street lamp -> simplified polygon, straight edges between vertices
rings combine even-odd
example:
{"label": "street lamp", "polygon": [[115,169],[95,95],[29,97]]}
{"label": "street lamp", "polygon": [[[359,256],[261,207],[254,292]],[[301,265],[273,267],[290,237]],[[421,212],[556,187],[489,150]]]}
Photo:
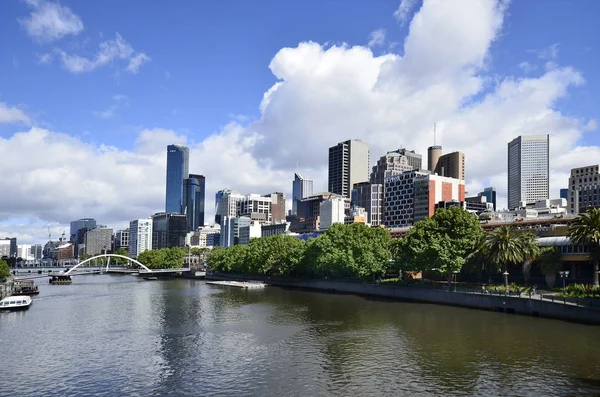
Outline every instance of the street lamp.
{"label": "street lamp", "polygon": [[457,292],[457,277],[458,271],[453,271],[454,277],[454,292]]}
{"label": "street lamp", "polygon": [[508,292],[509,287],[508,284],[508,275],[509,275],[508,271],[506,271],[503,273],[505,284],[505,292]]}
{"label": "street lamp", "polygon": [[566,279],[567,279],[569,275],[569,271],[559,271],[560,277],[562,278],[563,282],[563,290],[566,290]]}

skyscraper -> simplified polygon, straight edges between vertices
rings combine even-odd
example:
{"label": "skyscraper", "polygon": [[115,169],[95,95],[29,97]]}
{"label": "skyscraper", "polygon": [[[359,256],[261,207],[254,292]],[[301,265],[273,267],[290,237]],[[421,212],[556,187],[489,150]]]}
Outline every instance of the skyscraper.
{"label": "skyscraper", "polygon": [[304,179],[299,173],[295,173],[293,184],[292,203],[292,215],[297,215],[297,205],[299,201],[303,198],[311,196],[313,193],[313,181],[311,180]]}
{"label": "skyscraper", "polygon": [[442,155],[442,146],[436,145],[438,146],[432,146],[428,148],[428,171],[434,174],[438,174],[440,176],[452,178],[465,181],[465,154],[457,151]]}
{"label": "skyscraper", "polygon": [[204,225],[205,199],[205,177],[201,175],[190,174],[188,178],[184,180],[184,213],[186,214],[188,221],[188,226],[189,230],[194,230]]}
{"label": "skyscraper", "polygon": [[549,134],[539,135],[520,136],[516,138],[508,144],[508,206],[510,210],[519,207],[521,202],[530,203],[534,203],[538,200],[549,199]]}
{"label": "skyscraper", "polygon": [[166,201],[165,203],[166,213],[182,213],[184,209],[184,179],[189,178],[189,149],[181,145],[167,145],[167,152],[166,187]]}
{"label": "skyscraper", "polygon": [[385,178],[403,173],[404,172],[414,170],[420,170],[422,167],[422,156],[414,151],[410,151],[406,149],[400,149],[388,152],[378,160],[376,165],[372,168],[372,172],[370,176],[370,182],[373,184],[378,184],[383,185],[385,181]]}
{"label": "skyscraper", "polygon": [[[596,164],[583,167],[571,169],[571,174],[569,180],[569,186],[567,194],[568,209],[570,213],[578,214],[584,212],[589,208],[595,208],[600,207],[600,165]],[[561,190],[561,198],[562,196],[562,189]]]}
{"label": "skyscraper", "polygon": [[136,258],[141,253],[147,250],[152,250],[152,230],[153,222],[151,218],[149,219],[140,219],[131,221],[129,229],[130,230],[129,247],[128,253],[132,258]]}
{"label": "skyscraper", "polygon": [[482,196],[486,198],[486,202],[488,203],[492,203],[494,211],[496,211],[497,207],[496,191],[494,187],[485,187],[483,191],[478,194],[478,196]]}
{"label": "skyscraper", "polygon": [[370,161],[368,144],[359,140],[347,140],[329,148],[329,163],[328,186],[328,191],[334,193],[350,198],[354,184],[369,181],[369,173]]}

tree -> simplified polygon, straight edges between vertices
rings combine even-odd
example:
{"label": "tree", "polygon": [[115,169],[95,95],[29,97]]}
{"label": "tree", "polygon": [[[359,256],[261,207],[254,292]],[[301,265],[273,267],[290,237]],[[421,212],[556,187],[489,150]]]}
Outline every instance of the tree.
{"label": "tree", "polygon": [[525,233],[505,225],[503,225],[490,232],[487,236],[483,245],[483,250],[488,259],[499,266],[505,272],[505,287],[508,288],[508,264],[517,264],[531,258],[533,253],[537,252],[535,236],[526,236],[531,233]]}
{"label": "tree", "polygon": [[531,268],[532,263],[538,258],[541,252],[540,246],[537,242],[535,235],[531,233],[522,233],[521,236],[522,241],[521,241],[523,252],[523,267],[522,265],[525,286],[527,286]]}
{"label": "tree", "polygon": [[11,275],[10,269],[6,261],[2,259],[0,259],[0,280],[4,281],[7,277]]}
{"label": "tree", "polygon": [[557,247],[547,247],[542,249],[539,259],[541,272],[545,275],[546,282],[549,287],[552,288],[555,282],[557,272],[562,268],[561,257],[561,253]]}
{"label": "tree", "polygon": [[[126,259],[117,257],[113,257],[112,256],[111,261],[114,261],[115,264],[121,265],[129,263],[130,262]],[[115,254],[124,256],[128,256],[128,251],[123,248],[119,248],[113,253]]]}
{"label": "tree", "polygon": [[569,227],[568,232],[568,236],[573,244],[583,244],[589,246],[592,257],[593,265],[593,280],[594,286],[599,286],[599,280],[600,246],[600,208],[594,208],[592,209],[588,209],[586,213],[578,215],[573,221]]}
{"label": "tree", "polygon": [[395,258],[395,262],[402,262],[407,269],[418,271],[431,270],[437,270],[450,281],[453,274],[461,271],[469,256],[476,250],[478,241],[480,241],[483,231],[476,216],[458,207],[453,207],[449,209],[440,209],[430,218],[417,222],[404,238],[400,257]]}

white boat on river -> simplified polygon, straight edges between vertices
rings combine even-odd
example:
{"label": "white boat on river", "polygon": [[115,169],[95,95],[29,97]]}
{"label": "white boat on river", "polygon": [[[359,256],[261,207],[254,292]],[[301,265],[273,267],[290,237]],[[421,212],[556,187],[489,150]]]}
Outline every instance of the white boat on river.
{"label": "white boat on river", "polygon": [[32,303],[32,299],[28,296],[22,295],[17,295],[13,296],[7,297],[0,301],[0,310],[25,310],[29,308]]}

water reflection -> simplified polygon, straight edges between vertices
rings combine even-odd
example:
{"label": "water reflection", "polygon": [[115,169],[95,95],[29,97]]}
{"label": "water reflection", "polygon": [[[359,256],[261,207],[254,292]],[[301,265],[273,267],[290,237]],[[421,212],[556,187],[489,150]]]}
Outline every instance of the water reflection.
{"label": "water reflection", "polygon": [[0,335],[5,357],[18,357],[6,363],[0,382],[1,390],[9,390],[18,380],[20,396],[99,395],[301,395],[320,396],[375,395],[592,395],[600,393],[600,360],[597,355],[600,344],[597,328],[556,321],[439,306],[367,299],[350,295],[325,294],[273,288],[251,291],[212,286],[193,280],[147,281],[127,276],[88,276],[77,278],[72,286],[40,286],[41,292],[28,312],[0,314]]}

